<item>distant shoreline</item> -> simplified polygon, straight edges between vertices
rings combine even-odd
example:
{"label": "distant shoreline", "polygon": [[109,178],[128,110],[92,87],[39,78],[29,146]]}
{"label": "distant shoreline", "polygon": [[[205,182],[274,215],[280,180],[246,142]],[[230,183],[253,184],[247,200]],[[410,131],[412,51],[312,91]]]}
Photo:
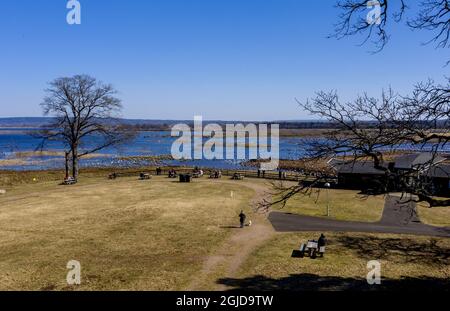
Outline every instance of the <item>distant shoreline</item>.
{"label": "distant shoreline", "polygon": [[[279,132],[279,137],[295,137],[314,138],[318,138],[323,137],[324,134],[331,129],[325,129],[327,128],[321,129],[320,128],[314,129],[289,129],[281,128]],[[25,126],[21,127],[0,127],[0,135],[4,134],[17,133],[25,131],[31,131],[39,129],[37,128],[29,127]],[[153,128],[143,129],[138,131],[143,133],[148,132],[166,132],[170,136],[171,128],[159,128],[161,129]]]}

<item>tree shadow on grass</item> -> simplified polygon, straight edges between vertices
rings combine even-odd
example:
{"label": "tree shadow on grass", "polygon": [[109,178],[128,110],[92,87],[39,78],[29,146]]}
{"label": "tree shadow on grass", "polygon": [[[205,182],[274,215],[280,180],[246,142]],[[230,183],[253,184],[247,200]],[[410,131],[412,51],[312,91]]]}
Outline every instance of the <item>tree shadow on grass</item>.
{"label": "tree shadow on grass", "polygon": [[243,229],[239,226],[233,225],[229,225],[227,226],[221,226],[218,228],[223,229]]}
{"label": "tree shadow on grass", "polygon": [[336,238],[334,242],[338,244],[343,248],[355,251],[359,257],[369,260],[375,259],[390,260],[400,263],[411,262],[426,265],[450,265],[450,248],[438,245],[438,241],[432,238],[427,241],[421,241],[405,238],[385,238],[364,236],[358,237],[342,236]]}
{"label": "tree shadow on grass", "polygon": [[[227,286],[231,290],[254,290],[275,291],[284,290],[295,291],[350,290],[365,291],[380,290],[397,291],[401,290],[424,291],[450,291],[450,280],[442,271],[442,277],[433,277],[422,275],[413,277],[405,276],[394,279],[382,277],[382,285],[369,285],[364,274],[359,277],[326,276],[314,274],[293,274],[277,279],[259,275],[246,278],[225,278],[217,280],[217,283]],[[436,269],[444,268],[450,266],[450,248],[442,244],[442,240],[432,238],[421,240],[409,238],[387,238],[362,235],[360,236],[338,236],[328,240],[328,253],[338,251],[340,256],[346,256],[345,252],[350,251],[365,260],[385,260],[400,265],[408,263],[421,265],[423,273],[427,273],[427,266]]]}
{"label": "tree shadow on grass", "polygon": [[369,285],[365,279],[359,278],[332,276],[321,276],[313,274],[291,274],[290,276],[277,279],[267,277],[259,275],[241,279],[235,278],[225,278],[217,280],[217,283],[229,287],[229,290],[272,291],[278,291],[282,290],[293,291],[332,291],[351,290],[362,291],[385,290],[399,291],[403,290],[438,291],[450,291],[450,279],[446,278],[437,278],[424,276],[416,277],[404,277],[400,279],[382,279],[381,285]]}

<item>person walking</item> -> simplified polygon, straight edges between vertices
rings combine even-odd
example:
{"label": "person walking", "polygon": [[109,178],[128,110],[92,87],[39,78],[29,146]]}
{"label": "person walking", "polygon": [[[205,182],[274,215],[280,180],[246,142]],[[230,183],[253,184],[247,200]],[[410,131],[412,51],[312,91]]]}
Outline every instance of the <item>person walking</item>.
{"label": "person walking", "polygon": [[245,224],[246,216],[243,211],[242,209],[240,215],[239,213],[240,224],[240,228],[244,228]]}

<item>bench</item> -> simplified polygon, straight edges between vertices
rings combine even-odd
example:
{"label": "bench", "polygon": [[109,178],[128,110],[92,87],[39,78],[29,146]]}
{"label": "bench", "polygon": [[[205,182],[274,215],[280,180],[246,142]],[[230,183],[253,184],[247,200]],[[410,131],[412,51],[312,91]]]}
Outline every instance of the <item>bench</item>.
{"label": "bench", "polygon": [[195,178],[199,178],[203,176],[201,173],[196,172],[192,174],[192,177]]}
{"label": "bench", "polygon": [[324,258],[323,257],[325,253],[325,246],[318,247],[318,245],[317,241],[310,240],[307,244],[301,244],[299,250],[294,250],[292,254],[292,257],[297,258],[302,258],[306,256],[308,256],[313,259],[314,259],[318,256],[322,258]]}
{"label": "bench", "polygon": [[237,173],[233,175],[232,178],[234,180],[244,180],[245,176],[241,174],[237,174]]}
{"label": "bench", "polygon": [[152,178],[152,176],[148,173],[141,173],[139,179],[142,180],[148,180]]}
{"label": "bench", "polygon": [[220,179],[222,177],[222,173],[220,172],[215,172],[211,173],[209,178],[212,179]]}
{"label": "bench", "polygon": [[63,184],[64,185],[72,185],[77,183],[77,180],[75,178],[71,177],[64,179]]}
{"label": "bench", "polygon": [[319,256],[322,257],[324,256],[325,252],[325,246],[321,246],[318,251]]}

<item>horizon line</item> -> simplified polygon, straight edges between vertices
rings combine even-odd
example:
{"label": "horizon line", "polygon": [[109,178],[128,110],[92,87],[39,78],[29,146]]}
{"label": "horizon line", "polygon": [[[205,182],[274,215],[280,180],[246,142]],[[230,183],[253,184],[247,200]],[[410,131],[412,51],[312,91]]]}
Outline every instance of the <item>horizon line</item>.
{"label": "horizon line", "polygon": [[[267,120],[254,120],[246,119],[248,120],[238,119],[217,119],[211,118],[213,119],[203,119],[204,122],[212,121],[223,122],[235,121],[240,122],[328,122],[327,120],[313,119],[289,119]],[[175,118],[171,119],[167,118],[139,118],[119,117],[116,119],[131,121],[172,121],[170,122],[177,121],[194,121],[194,116],[190,118]],[[0,116],[0,120],[13,119],[50,119],[55,118],[50,116],[11,116],[6,117]]]}

